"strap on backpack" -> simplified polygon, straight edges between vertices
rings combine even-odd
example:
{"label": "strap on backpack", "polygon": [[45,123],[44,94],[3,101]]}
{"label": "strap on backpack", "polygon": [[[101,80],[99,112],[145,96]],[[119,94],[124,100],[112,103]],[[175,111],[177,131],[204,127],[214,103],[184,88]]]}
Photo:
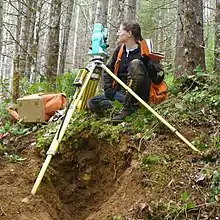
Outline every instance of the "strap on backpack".
{"label": "strap on backpack", "polygon": [[[122,56],[124,49],[124,44],[122,45],[121,46],[118,53],[116,62],[114,68],[114,73],[117,77],[119,69]],[[114,80],[112,85],[113,87],[114,88],[116,83]]]}
{"label": "strap on backpack", "polygon": [[141,55],[141,56],[145,55],[148,56],[150,52],[146,42],[147,41],[143,40],[141,41],[140,41]]}
{"label": "strap on backpack", "polygon": [[124,49],[124,43],[123,46],[122,44],[118,53],[116,62],[114,68],[114,73],[117,77],[118,74],[118,71],[119,69],[122,56]]}

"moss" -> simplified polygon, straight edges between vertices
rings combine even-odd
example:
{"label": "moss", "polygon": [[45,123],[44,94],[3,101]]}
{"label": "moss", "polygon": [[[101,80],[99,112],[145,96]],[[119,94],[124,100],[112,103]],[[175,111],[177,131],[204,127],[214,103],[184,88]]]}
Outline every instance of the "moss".
{"label": "moss", "polygon": [[143,156],[142,161],[142,165],[146,167],[151,165],[158,164],[161,159],[158,155],[146,155],[148,156]]}

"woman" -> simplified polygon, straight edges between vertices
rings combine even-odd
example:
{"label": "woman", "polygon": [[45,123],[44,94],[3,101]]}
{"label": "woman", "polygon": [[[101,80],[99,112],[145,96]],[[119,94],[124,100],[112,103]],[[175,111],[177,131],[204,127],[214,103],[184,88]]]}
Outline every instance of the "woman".
{"label": "woman", "polygon": [[[141,51],[139,42],[142,40],[141,31],[140,25],[136,22],[132,21],[125,21],[120,25],[119,34],[119,41],[121,45],[116,49],[114,53],[107,66],[113,73],[118,54],[122,44],[124,45],[124,49],[121,60],[117,76],[126,84],[138,95],[147,102],[149,98],[151,76],[149,76],[149,72],[146,67],[148,64],[148,57],[141,57]],[[112,118],[112,121],[118,123],[122,122],[125,118],[127,116],[131,114],[139,108],[139,102],[127,92],[117,83],[113,79],[109,74],[105,73],[103,74],[104,88],[104,95],[99,95],[94,97],[88,101],[88,108],[92,111],[98,113],[103,113],[107,109],[112,108],[112,101],[117,100],[123,104],[123,108],[119,115]]]}

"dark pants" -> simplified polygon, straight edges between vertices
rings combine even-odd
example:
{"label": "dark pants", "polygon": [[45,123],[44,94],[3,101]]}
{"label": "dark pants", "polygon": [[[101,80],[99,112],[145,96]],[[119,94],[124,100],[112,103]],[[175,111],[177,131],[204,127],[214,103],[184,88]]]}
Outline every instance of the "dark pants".
{"label": "dark pants", "polygon": [[[112,101],[110,101],[104,94],[102,95],[98,95],[92,98],[88,101],[88,108],[92,111],[98,113],[102,113],[104,110],[109,109],[113,107]],[[115,100],[117,100],[122,103],[124,102],[125,92],[119,91],[117,91],[115,96]]]}
{"label": "dark pants", "polygon": [[[149,100],[150,86],[150,80],[147,69],[145,67],[143,63],[138,59],[134,59],[129,65],[128,70],[127,81],[127,85],[138,95],[144,100],[147,102]],[[92,98],[88,101],[88,108],[92,111],[97,113],[101,113],[105,110],[113,107],[112,102],[103,94],[104,95],[99,95]],[[122,91],[117,91],[115,96],[114,99],[119,101],[119,102],[123,103],[123,107],[130,110],[135,109],[140,106],[138,102],[130,93]]]}

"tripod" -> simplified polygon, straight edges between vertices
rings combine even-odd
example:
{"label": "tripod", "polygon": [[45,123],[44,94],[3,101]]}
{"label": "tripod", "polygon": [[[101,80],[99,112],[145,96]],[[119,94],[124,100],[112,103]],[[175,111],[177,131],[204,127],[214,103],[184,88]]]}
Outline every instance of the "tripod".
{"label": "tripod", "polygon": [[113,73],[103,64],[103,59],[99,57],[97,58],[93,58],[90,62],[87,69],[81,70],[80,71],[75,81],[75,84],[77,87],[73,97],[66,111],[66,113],[60,126],[54,137],[54,138],[48,151],[47,152],[47,156],[31,192],[34,196],[35,195],[43,177],[52,158],[56,154],[59,145],[61,141],[67,127],[73,114],[76,109],[81,109],[85,107],[87,102],[89,98],[94,97],[100,76],[101,71],[104,70],[128,92],[134,97],[163,123],[176,135],[190,147],[193,151],[199,152],[199,150],[194,146],[185,138],[171,125],[142,99],[130,88],[125,84]]}
{"label": "tripod", "polygon": [[67,108],[63,119],[58,129],[48,150],[46,160],[45,160],[38,176],[32,189],[31,194],[35,195],[40,184],[52,158],[52,156],[54,156],[58,150],[59,145],[63,137],[69,123],[75,110],[79,109],[77,110],[85,109],[88,100],[95,95],[96,90],[100,77],[102,69],[99,64],[104,62],[102,57],[94,57],[89,63],[86,69],[81,69],[78,73],[74,82],[75,87],[76,85],[76,90]]}

